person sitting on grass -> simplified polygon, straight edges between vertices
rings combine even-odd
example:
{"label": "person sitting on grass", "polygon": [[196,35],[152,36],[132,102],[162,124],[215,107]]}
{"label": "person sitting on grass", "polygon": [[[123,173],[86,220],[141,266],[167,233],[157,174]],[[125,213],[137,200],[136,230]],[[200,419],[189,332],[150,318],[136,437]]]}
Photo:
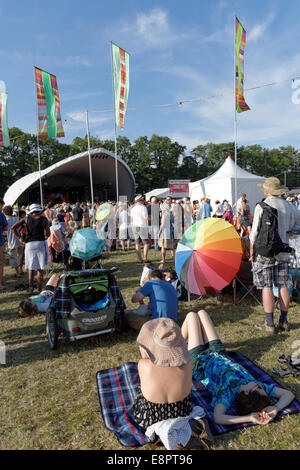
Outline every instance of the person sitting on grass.
{"label": "person sitting on grass", "polygon": [[149,276],[149,280],[140,288],[136,292],[132,297],[131,301],[134,303],[139,303],[142,307],[144,304],[144,297],[150,297],[150,308],[140,308],[142,311],[142,315],[138,312],[127,312],[125,317],[128,325],[132,328],[139,331],[142,325],[151,319],[162,318],[170,318],[177,322],[178,308],[178,303],[176,291],[174,287],[170,283],[165,281],[164,274],[159,270],[153,270]]}
{"label": "person sitting on grass", "polygon": [[[173,444],[167,448],[176,449],[178,444],[182,444],[184,449],[201,448],[208,445],[212,438],[207,422],[204,417],[204,409],[194,406],[191,393],[192,385],[192,364],[185,340],[182,336],[180,328],[171,318],[157,318],[144,323],[136,340],[140,350],[141,358],[138,363],[138,370],[140,381],[140,386],[134,402],[133,410],[135,422],[149,434],[158,434],[164,444],[164,436],[171,434],[162,430],[162,421],[167,427],[172,426],[172,420],[181,417],[188,417],[192,418],[189,422],[191,429],[180,433],[180,438],[175,434]],[[167,439],[169,446],[171,439]],[[158,423],[158,428],[154,427]],[[197,416],[197,420],[193,419]]]}
{"label": "person sitting on grass", "polygon": [[[182,335],[188,342],[188,348],[193,364],[193,375],[195,380],[199,380],[211,393],[213,397],[211,404],[214,408],[214,421],[218,424],[227,425],[250,422],[256,424],[266,424],[275,419],[278,412],[290,404],[294,397],[293,393],[285,389],[262,383],[254,379],[252,375],[237,363],[229,359],[226,355],[225,347],[220,340],[210,317],[206,311],[202,310],[197,313],[193,312],[188,313],[182,326]],[[239,416],[227,414],[234,401]],[[271,403],[273,399],[278,400],[275,404]]]}

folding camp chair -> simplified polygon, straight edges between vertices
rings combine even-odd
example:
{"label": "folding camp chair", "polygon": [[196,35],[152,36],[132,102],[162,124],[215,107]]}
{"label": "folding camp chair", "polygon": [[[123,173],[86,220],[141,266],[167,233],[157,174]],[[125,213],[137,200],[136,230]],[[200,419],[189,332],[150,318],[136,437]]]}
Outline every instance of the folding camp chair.
{"label": "folding camp chair", "polygon": [[[241,303],[243,299],[249,295],[253,297],[259,305],[262,305],[261,297],[260,293],[256,288],[253,283],[253,274],[251,268],[252,268],[251,263],[246,262],[242,261],[240,268],[236,276],[232,281],[233,293],[233,302],[235,306]],[[241,297],[238,301],[237,296],[237,292],[239,289],[241,292]]]}

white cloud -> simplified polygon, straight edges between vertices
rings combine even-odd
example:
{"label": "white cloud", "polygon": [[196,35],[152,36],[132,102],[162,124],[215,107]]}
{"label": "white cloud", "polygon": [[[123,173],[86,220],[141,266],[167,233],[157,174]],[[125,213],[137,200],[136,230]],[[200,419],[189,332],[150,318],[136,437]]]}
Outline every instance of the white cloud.
{"label": "white cloud", "polygon": [[[75,123],[76,128],[82,127],[83,126],[78,126],[78,123],[85,124],[86,122],[86,112],[84,111],[71,111],[73,112],[68,112],[66,116],[66,120],[69,126],[73,128]],[[98,126],[106,123],[112,120],[112,113],[104,114],[106,115],[101,114],[101,115],[90,112],[89,113],[88,117],[89,121],[89,125],[92,127]]]}
{"label": "white cloud", "polygon": [[251,41],[255,42],[263,36],[267,29],[275,18],[275,14],[274,13],[270,13],[270,14],[264,22],[256,24],[249,32],[247,35],[247,41]]}

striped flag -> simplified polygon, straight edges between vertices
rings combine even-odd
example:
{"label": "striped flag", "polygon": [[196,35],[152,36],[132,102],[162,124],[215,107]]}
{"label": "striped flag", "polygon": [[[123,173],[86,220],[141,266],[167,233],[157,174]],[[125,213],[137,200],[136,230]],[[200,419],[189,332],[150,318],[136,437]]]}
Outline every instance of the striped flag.
{"label": "striped flag", "polygon": [[126,51],[115,44],[111,41],[112,64],[113,76],[114,100],[115,122],[118,127],[124,128],[124,121],[127,105],[129,89],[129,59],[130,55]]}
{"label": "striped flag", "polygon": [[38,122],[38,134],[39,138],[44,138],[51,137],[56,138],[65,136],[62,124],[60,112],[60,103],[58,90],[56,76],[35,67],[36,92],[37,94]]}
{"label": "striped flag", "polygon": [[244,77],[244,55],[246,40],[246,32],[241,24],[237,18],[235,18],[235,43],[236,65],[236,111],[239,113],[246,111],[250,109],[245,100],[243,95]]}
{"label": "striped flag", "polygon": [[0,146],[4,146],[7,147],[11,144],[10,143],[7,118],[7,102],[8,94],[4,92],[0,92]]}

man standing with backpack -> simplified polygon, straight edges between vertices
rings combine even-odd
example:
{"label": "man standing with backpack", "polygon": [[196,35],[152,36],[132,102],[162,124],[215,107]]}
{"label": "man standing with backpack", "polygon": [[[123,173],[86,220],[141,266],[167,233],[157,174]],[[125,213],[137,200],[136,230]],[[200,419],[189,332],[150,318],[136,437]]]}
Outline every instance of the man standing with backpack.
{"label": "man standing with backpack", "polygon": [[287,232],[294,230],[300,230],[300,213],[296,208],[281,197],[286,192],[286,188],[281,188],[279,179],[274,177],[269,177],[264,183],[258,185],[264,193],[265,198],[264,201],[256,205],[250,239],[250,259],[252,262],[254,284],[257,288],[262,289],[262,295],[263,305],[266,317],[265,328],[269,334],[276,334],[276,329],[274,323],[274,301],[273,286],[278,288],[280,303],[280,315],[278,328],[282,331],[288,331],[289,325],[287,318],[290,296],[287,284],[289,277],[289,272],[288,261],[292,250],[288,247],[288,239]]}

